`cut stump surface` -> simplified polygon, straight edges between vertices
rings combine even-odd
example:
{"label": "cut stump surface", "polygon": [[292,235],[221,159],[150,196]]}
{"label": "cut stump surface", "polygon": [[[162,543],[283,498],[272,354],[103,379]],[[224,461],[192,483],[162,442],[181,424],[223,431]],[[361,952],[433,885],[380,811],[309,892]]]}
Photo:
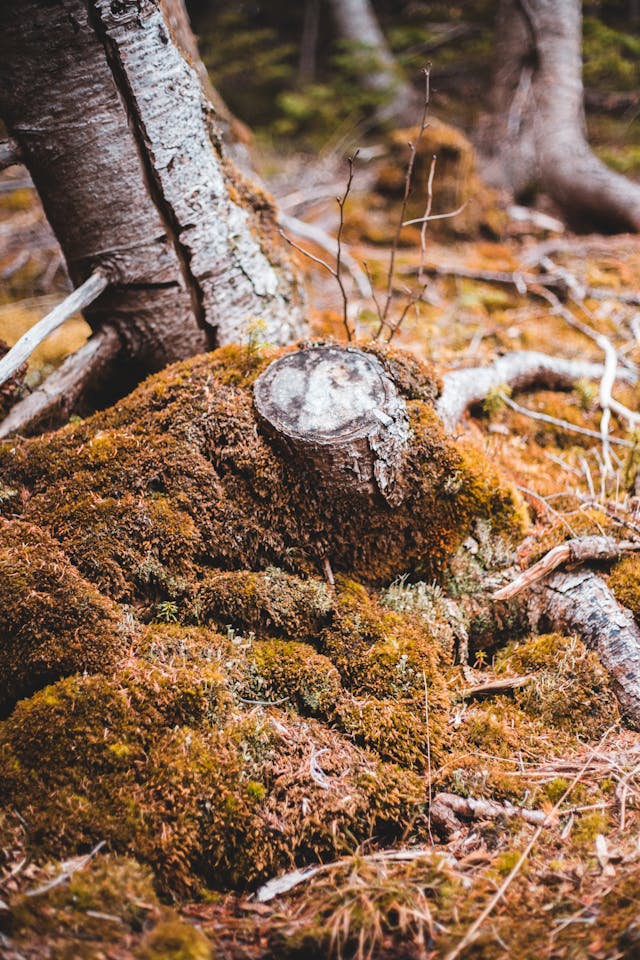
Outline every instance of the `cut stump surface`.
{"label": "cut stump surface", "polygon": [[313,468],[329,486],[351,492],[356,489],[369,494],[379,492],[393,506],[401,496],[396,485],[409,435],[408,420],[405,404],[382,364],[375,356],[355,348],[325,345],[305,348],[276,359],[255,382],[254,399],[257,415],[266,432],[305,466]]}

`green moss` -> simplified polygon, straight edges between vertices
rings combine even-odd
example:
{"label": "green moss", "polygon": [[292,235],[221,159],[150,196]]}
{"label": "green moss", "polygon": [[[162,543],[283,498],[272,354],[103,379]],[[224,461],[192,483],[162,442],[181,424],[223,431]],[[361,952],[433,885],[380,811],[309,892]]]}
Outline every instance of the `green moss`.
{"label": "green moss", "polygon": [[136,960],[212,960],[213,954],[212,944],[204,934],[191,924],[182,920],[176,916],[161,921],[146,937],[135,953]]}
{"label": "green moss", "polygon": [[589,738],[597,737],[619,719],[619,710],[609,677],[595,653],[586,649],[582,641],[557,634],[535,637],[526,643],[508,646],[496,659],[497,670],[522,674],[534,671],[531,683],[515,691],[514,698],[517,705],[528,715],[541,721],[545,726],[569,732],[575,736]]}
{"label": "green moss", "polygon": [[339,673],[330,661],[306,644],[274,640],[260,642],[255,645],[252,658],[255,674],[252,684],[254,695],[269,701],[287,700],[302,714],[327,718],[340,698],[342,687]]}
{"label": "green moss", "polygon": [[243,631],[251,631],[259,635],[281,636],[295,640],[307,641],[315,637],[327,621],[333,607],[333,595],[327,584],[317,579],[303,580],[285,573],[277,568],[269,568],[264,572],[255,573],[246,571],[212,573],[205,578],[193,602],[194,615],[201,622],[214,622],[223,628],[229,624]]}
{"label": "green moss", "polygon": [[56,542],[43,530],[25,522],[0,519],[0,631],[4,637],[0,649],[0,714],[12,706],[17,699],[52,681],[78,671],[97,671],[107,669],[122,652],[127,638],[122,615],[116,606],[107,599],[72,566]]}

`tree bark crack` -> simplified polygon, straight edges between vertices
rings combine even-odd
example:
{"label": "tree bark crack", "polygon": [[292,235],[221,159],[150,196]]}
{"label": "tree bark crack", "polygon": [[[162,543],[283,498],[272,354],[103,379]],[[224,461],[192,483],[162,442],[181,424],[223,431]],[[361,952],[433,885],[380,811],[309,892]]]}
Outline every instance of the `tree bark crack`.
{"label": "tree bark crack", "polygon": [[[150,154],[150,142],[135,94],[128,80],[127,72],[122,62],[117,44],[108,34],[100,6],[87,2],[89,20],[104,48],[107,62],[111,71],[115,85],[125,106],[136,145],[140,158],[148,192],[166,229],[166,235],[174,250],[183,280],[191,300],[193,313],[211,348],[215,346],[213,329],[206,321],[203,290],[191,267],[191,258],[188,250],[181,241],[181,226],[173,208],[165,194],[156,168]],[[142,26],[139,16],[138,23]]]}

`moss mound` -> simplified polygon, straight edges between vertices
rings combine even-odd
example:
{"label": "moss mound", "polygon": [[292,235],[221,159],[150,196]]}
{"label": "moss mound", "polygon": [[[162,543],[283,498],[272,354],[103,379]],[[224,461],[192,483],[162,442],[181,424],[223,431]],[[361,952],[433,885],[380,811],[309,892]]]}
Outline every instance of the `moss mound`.
{"label": "moss mound", "polygon": [[26,522],[0,519],[0,661],[0,714],[5,713],[17,700],[49,682],[79,671],[95,672],[112,665],[124,647],[126,637],[122,613],[116,605],[106,598],[73,567],[59,546],[44,530]]}
{"label": "moss mound", "polygon": [[316,478],[288,463],[255,428],[251,387],[257,375],[277,353],[258,356],[251,349],[231,347],[176,365],[153,377],[114,408],[49,436],[0,448],[0,475],[7,486],[26,490],[21,516],[51,532],[81,573],[114,598],[124,601],[182,600],[206,570],[265,569],[275,564],[301,576],[317,575],[326,556],[335,568],[370,584],[387,582],[418,563],[433,578],[478,517],[490,518],[496,532],[517,537],[522,532],[523,509],[517,496],[480,452],[447,438],[432,406],[438,383],[431,370],[397,352],[370,346],[386,364],[408,402],[413,437],[403,473],[403,503],[392,511],[382,500],[375,510],[367,499],[328,497]]}

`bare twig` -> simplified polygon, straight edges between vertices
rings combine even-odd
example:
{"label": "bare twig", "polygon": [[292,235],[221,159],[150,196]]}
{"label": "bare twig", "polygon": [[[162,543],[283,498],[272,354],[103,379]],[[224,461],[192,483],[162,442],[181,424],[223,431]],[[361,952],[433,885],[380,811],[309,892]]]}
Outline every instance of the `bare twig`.
{"label": "bare twig", "polygon": [[[295,218],[280,214],[279,221],[282,227],[291,233],[310,241],[335,256],[335,241],[323,230],[315,224],[310,224]],[[365,298],[372,295],[372,286],[368,277],[356,261],[348,252],[342,241],[341,264],[351,275],[360,295]],[[329,264],[293,242],[287,234],[280,230],[280,234],[292,247],[312,261],[320,265],[335,277],[335,270]]]}
{"label": "bare twig", "polygon": [[86,866],[105,845],[106,841],[102,840],[89,853],[84,856],[75,858],[62,864],[62,870],[56,877],[39,887],[26,891],[24,896],[33,897],[38,896],[51,890],[69,880],[74,873]]}
{"label": "bare twig", "polygon": [[96,270],[87,280],[52,311],[25,333],[0,361],[0,384],[4,383],[26,362],[38,345],[67,320],[77,312],[95,301],[108,285],[108,277],[100,270]]}
{"label": "bare twig", "polygon": [[342,197],[336,197],[339,209],[339,225],[337,235],[336,270],[335,275],[341,293],[343,304],[343,322],[345,329],[347,340],[351,342],[353,334],[350,327],[348,315],[348,298],[342,278],[341,265],[342,267],[342,236],[344,228],[344,209],[351,190],[354,174],[354,164],[358,154],[358,149],[354,154],[347,159],[349,170],[346,187]]}
{"label": "bare twig", "polygon": [[424,287],[424,266],[426,254],[426,234],[433,201],[433,184],[437,159],[435,153],[432,157],[427,184],[427,201],[425,209],[424,220],[422,224],[420,236],[420,257],[418,271],[418,283]]}
{"label": "bare twig", "polygon": [[616,561],[626,552],[640,550],[640,541],[619,541],[612,537],[604,536],[590,536],[569,540],[553,548],[542,558],[507,585],[493,593],[492,600],[506,600],[516,596],[533,584],[542,579],[560,566],[567,563],[576,564],[592,561]]}
{"label": "bare twig", "polygon": [[[418,135],[415,141],[409,143],[410,156],[405,175],[404,190],[400,214],[391,249],[389,263],[387,279],[387,287],[384,306],[382,310],[383,323],[387,318],[393,297],[393,285],[395,273],[395,264],[400,237],[406,215],[408,201],[411,189],[414,169],[418,146],[428,125],[427,121],[430,98],[430,65],[422,70],[425,81],[425,90],[423,104],[423,110]],[[383,325],[382,323],[376,335],[377,340],[382,334]]]}
{"label": "bare twig", "polygon": [[434,818],[438,818],[439,808],[445,808],[453,813],[457,817],[468,819],[495,819],[499,817],[504,817],[510,819],[520,819],[531,824],[543,826],[551,826],[553,821],[548,814],[541,810],[532,810],[516,806],[508,802],[498,802],[490,800],[478,799],[447,793],[438,793],[433,800]]}

